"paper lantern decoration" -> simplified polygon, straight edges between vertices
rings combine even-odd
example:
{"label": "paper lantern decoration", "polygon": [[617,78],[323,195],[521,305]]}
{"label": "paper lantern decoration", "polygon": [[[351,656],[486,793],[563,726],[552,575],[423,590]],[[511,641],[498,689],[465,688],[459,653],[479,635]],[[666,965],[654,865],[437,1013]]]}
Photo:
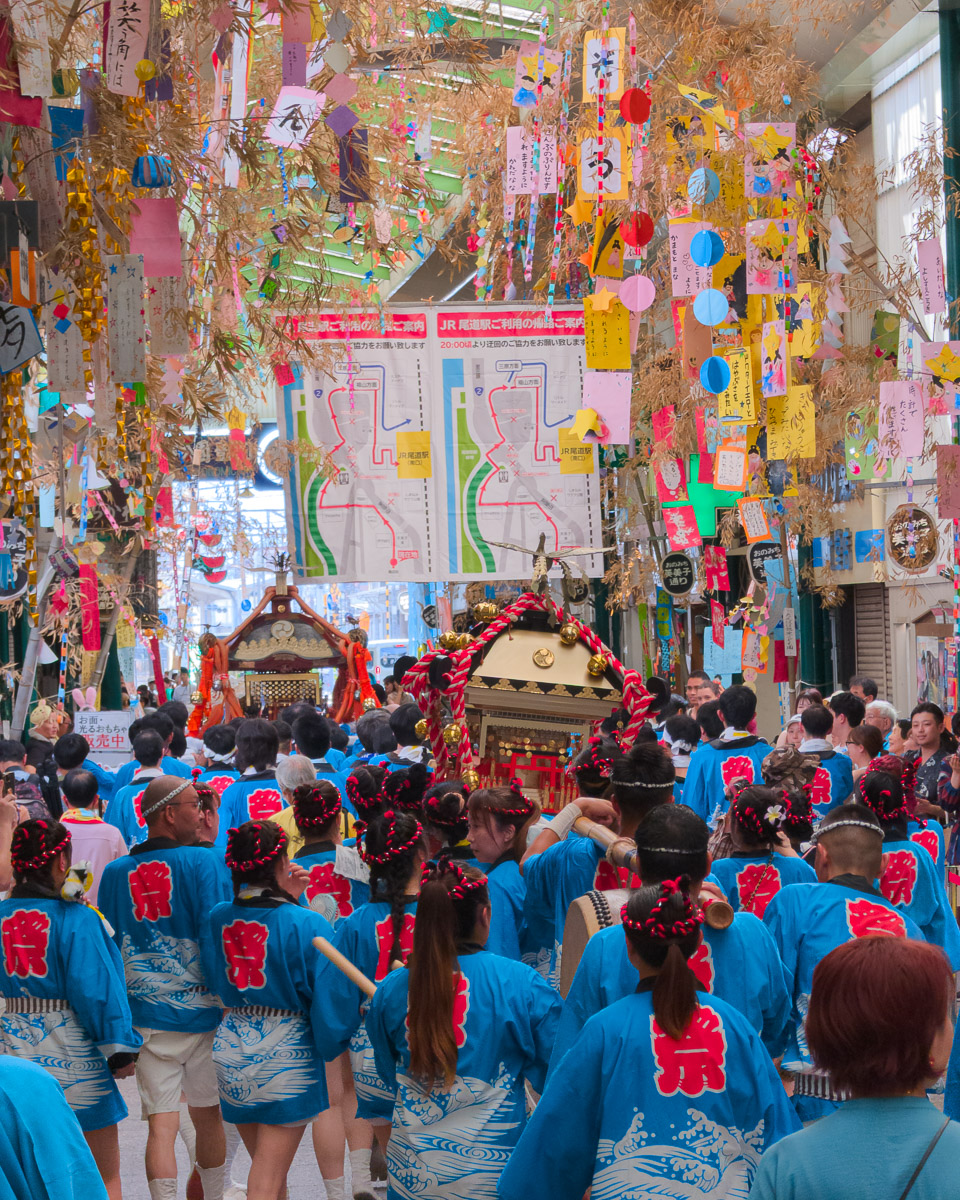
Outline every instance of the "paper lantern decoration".
{"label": "paper lantern decoration", "polygon": [[645,275],[638,274],[624,278],[619,290],[619,300],[629,312],[640,313],[649,308],[653,303],[656,296],[656,290],[653,281]]}
{"label": "paper lantern decoration", "polygon": [[694,298],[693,307],[694,315],[701,325],[715,326],[720,324],[726,320],[729,310],[729,302],[725,293],[718,289],[705,289]]}
{"label": "paper lantern decoration", "polygon": [[693,236],[691,240],[689,253],[692,260],[697,266],[706,267],[713,266],[720,262],[724,255],[725,249],[723,241],[719,234],[710,230],[702,230]]}
{"label": "paper lantern decoration", "polygon": [[710,356],[702,363],[700,371],[700,380],[701,384],[707,392],[717,395],[726,390],[730,383],[731,373],[729,365],[723,357],[717,356]]}
{"label": "paper lantern decoration", "polygon": [[143,155],[136,159],[132,175],[132,183],[134,187],[143,188],[171,187],[173,180],[171,161],[159,155]]}
{"label": "paper lantern decoration", "polygon": [[654,232],[654,223],[652,217],[644,211],[640,211],[633,214],[620,224],[620,233],[625,243],[635,248],[639,248],[648,244],[652,239]]}
{"label": "paper lantern decoration", "polygon": [[697,204],[705,204],[710,203],[718,197],[720,188],[719,176],[712,170],[708,168],[696,168],[688,178],[687,191],[690,202]]}
{"label": "paper lantern decoration", "polygon": [[651,107],[650,98],[639,88],[628,88],[623,92],[619,104],[621,117],[630,124],[642,124],[650,117]]}

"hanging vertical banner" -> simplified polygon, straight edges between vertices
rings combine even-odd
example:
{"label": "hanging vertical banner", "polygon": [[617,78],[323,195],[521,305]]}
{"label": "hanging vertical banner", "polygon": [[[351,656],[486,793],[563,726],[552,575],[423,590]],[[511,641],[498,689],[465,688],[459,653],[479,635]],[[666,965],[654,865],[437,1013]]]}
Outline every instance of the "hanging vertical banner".
{"label": "hanging vertical banner", "polygon": [[186,277],[182,276],[158,276],[150,279],[147,289],[147,316],[151,353],[166,357],[187,355],[190,349],[187,320]]}
{"label": "hanging vertical banner", "polygon": [[[250,39],[246,32],[240,31],[234,33],[231,58],[231,75],[229,113],[230,127],[236,129],[241,128],[246,117],[246,110],[250,61]],[[223,162],[224,185],[235,189],[239,184],[240,161],[235,151],[229,147],[224,151]],[[252,0],[249,6],[249,11],[252,17]]]}
{"label": "hanging vertical banner", "polygon": [[84,363],[82,355],[83,342],[79,326],[74,319],[73,294],[61,288],[54,293],[52,300],[43,306],[43,322],[47,337],[47,376],[49,389],[56,392],[85,391]]}
{"label": "hanging vertical banner", "polygon": [[82,647],[84,651],[99,651],[101,647],[101,639],[97,571],[95,566],[84,564],[79,567]]}
{"label": "hanging vertical banner", "polygon": [[135,70],[137,63],[145,58],[150,26],[150,0],[113,0],[109,16],[106,21],[104,60],[104,77],[108,91],[121,95],[133,97],[138,95],[141,85]]}
{"label": "hanging vertical banner", "polygon": [[25,96],[49,98],[53,96],[50,50],[50,29],[45,0],[11,0],[10,12],[17,41],[17,63],[21,94]]}
{"label": "hanging vertical banner", "polygon": [[143,299],[144,261],[142,255],[103,256],[107,289],[107,328],[111,378],[116,383],[146,382],[146,331]]}

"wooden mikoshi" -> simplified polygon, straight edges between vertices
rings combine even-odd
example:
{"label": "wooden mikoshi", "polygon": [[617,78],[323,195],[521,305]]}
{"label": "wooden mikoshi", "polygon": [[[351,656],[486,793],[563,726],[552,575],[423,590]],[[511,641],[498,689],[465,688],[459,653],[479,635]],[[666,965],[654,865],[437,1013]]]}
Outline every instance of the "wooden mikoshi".
{"label": "wooden mikoshi", "polygon": [[[621,909],[631,896],[631,888],[589,892],[574,901],[569,908],[565,922],[561,955],[560,994],[566,997],[587,943],[592,936],[601,929],[621,923]],[[608,860],[637,874],[637,850],[633,842],[586,818],[578,818],[573,829],[582,836],[589,837],[606,849]],[[730,905],[725,901],[702,895],[700,901],[705,913],[705,920],[712,928],[721,929],[728,928],[732,923],[734,914]]]}

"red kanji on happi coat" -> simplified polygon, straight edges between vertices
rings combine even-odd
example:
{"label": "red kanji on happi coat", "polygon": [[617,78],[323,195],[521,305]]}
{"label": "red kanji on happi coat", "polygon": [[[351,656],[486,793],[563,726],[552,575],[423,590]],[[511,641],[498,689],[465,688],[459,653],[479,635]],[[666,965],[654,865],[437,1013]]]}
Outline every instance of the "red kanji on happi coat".
{"label": "red kanji on happi coat", "polygon": [[49,944],[50,916],[43,911],[27,909],[18,911],[0,921],[0,937],[6,973],[13,977],[26,978],[31,976],[42,978],[48,974],[47,954]]}
{"label": "red kanji on happi coat", "polygon": [[847,925],[853,937],[883,936],[906,937],[906,926],[903,918],[899,913],[866,899],[846,900]]}
{"label": "red kanji on happi coat", "polygon": [[155,860],[141,863],[129,876],[129,889],[134,908],[134,916],[137,921],[154,921],[171,916],[171,905],[173,885],[171,868],[168,862]]}
{"label": "red kanji on happi coat", "polygon": [[240,989],[258,989],[266,986],[265,965],[267,949],[268,927],[262,923],[238,919],[222,929],[222,943],[227,964],[227,973],[230,983]]}
{"label": "red kanji on happi coat", "polygon": [[680,1040],[672,1038],[659,1027],[654,1016],[650,1017],[652,1047],[657,1070],[653,1081],[661,1095],[670,1096],[680,1093],[691,1098],[700,1096],[706,1092],[723,1092],[726,1085],[725,1061],[726,1045],[725,1033],[720,1015],[712,1009],[699,1006],[690,1024]]}

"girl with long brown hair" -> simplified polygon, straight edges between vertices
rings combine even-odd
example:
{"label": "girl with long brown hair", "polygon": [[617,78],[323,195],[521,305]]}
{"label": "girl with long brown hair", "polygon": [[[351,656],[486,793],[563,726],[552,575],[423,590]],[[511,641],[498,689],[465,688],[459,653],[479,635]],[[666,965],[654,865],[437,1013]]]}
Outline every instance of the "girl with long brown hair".
{"label": "girl with long brown hair", "polygon": [[589,1187],[592,1200],[617,1200],[621,1197],[686,1194],[693,1184],[715,1197],[747,1194],[762,1151],[800,1126],[769,1055],[746,1018],[720,999],[701,991],[687,962],[700,946],[703,914],[690,892],[688,876],[636,889],[623,909],[623,928],[629,958],[640,978],[637,990],[594,1015],[557,1065],[500,1181],[499,1200],[580,1200]]}
{"label": "girl with long brown hair", "polygon": [[561,1009],[559,997],[530,967],[489,952],[485,947],[490,929],[491,911],[487,877],[478,869],[444,857],[425,865],[408,970],[391,973],[378,988],[366,1020],[378,1072],[388,1090],[396,1097],[388,1156],[390,1200],[436,1200],[469,1196],[471,1200],[495,1200],[499,1177],[525,1125],[524,1081],[541,1091]]}

